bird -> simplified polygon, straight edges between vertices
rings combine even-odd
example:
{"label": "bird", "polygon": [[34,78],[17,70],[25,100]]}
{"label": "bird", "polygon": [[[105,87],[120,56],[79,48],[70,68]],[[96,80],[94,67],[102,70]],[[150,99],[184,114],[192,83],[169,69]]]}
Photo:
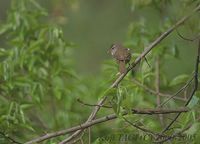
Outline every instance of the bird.
{"label": "bird", "polygon": [[127,72],[126,65],[126,64],[130,62],[131,58],[131,50],[128,48],[123,47],[122,44],[118,43],[114,43],[114,45],[113,43],[108,51],[108,53],[110,53],[114,59],[116,59],[117,62],[119,66],[119,73],[122,74],[126,73]]}

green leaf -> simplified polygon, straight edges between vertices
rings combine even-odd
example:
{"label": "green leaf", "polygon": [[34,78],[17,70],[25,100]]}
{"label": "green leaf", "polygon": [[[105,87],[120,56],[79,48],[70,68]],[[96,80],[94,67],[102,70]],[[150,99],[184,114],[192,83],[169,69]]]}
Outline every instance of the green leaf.
{"label": "green leaf", "polygon": [[57,99],[60,100],[62,96],[62,91],[59,87],[55,87],[54,90],[54,94]]}
{"label": "green leaf", "polygon": [[144,74],[143,78],[142,76],[143,80],[144,80],[150,77],[153,77],[154,75],[154,73],[153,72],[149,72],[145,74]]}
{"label": "green leaf", "polygon": [[12,25],[10,24],[4,24],[6,25],[1,25],[0,28],[0,35],[4,34],[6,32],[10,29],[11,29]]}
{"label": "green leaf", "polygon": [[68,69],[63,69],[62,72],[66,74],[70,77],[77,79],[79,79],[79,78],[75,71]]}
{"label": "green leaf", "polygon": [[35,130],[31,125],[25,124],[21,123],[23,124],[19,124],[20,126],[25,128],[33,132],[35,132]]}
{"label": "green leaf", "polygon": [[194,95],[188,105],[188,107],[192,109],[193,108],[198,104],[199,100],[199,98],[198,97]]}
{"label": "green leaf", "polygon": [[15,86],[24,87],[28,87],[29,85],[30,82],[31,84],[31,81],[28,77],[24,76],[25,77],[21,76],[19,76],[15,78],[14,81]]}
{"label": "green leaf", "polygon": [[23,123],[26,123],[25,118],[25,116],[23,111],[20,106],[20,112],[21,118]]}
{"label": "green leaf", "polygon": [[119,115],[121,106],[123,99],[123,92],[121,88],[119,86],[117,93],[117,103],[116,101],[117,107],[117,115]]}
{"label": "green leaf", "polygon": [[138,53],[133,53],[132,56],[134,58],[136,58],[140,56],[142,54]]}
{"label": "green leaf", "polygon": [[44,39],[40,38],[42,39],[40,39],[36,41],[31,43],[29,48],[29,52],[32,53],[37,50],[42,48],[39,46],[44,43]]}
{"label": "green leaf", "polygon": [[5,60],[7,57],[8,59],[9,54],[5,49],[1,48],[0,49],[0,60],[1,62]]}
{"label": "green leaf", "polygon": [[188,80],[189,76],[185,74],[181,74],[183,75],[180,75],[176,77],[170,82],[169,86],[172,86],[170,87],[174,86],[184,83]]}
{"label": "green leaf", "polygon": [[176,44],[172,47],[172,53],[175,58],[179,58],[180,54],[179,55],[179,50]]}
{"label": "green leaf", "polygon": [[25,110],[30,108],[34,106],[35,105],[31,104],[25,103],[26,104],[22,104],[20,105],[21,109]]}
{"label": "green leaf", "polygon": [[118,107],[118,106],[115,102],[114,104],[113,102],[112,107],[116,115],[117,114],[118,115],[119,114]]}
{"label": "green leaf", "polygon": [[194,123],[188,130],[184,132],[184,134],[189,135],[195,135],[199,128],[200,124],[198,123]]}
{"label": "green leaf", "polygon": [[38,10],[43,11],[44,11],[44,7],[43,9],[35,0],[29,0]]}
{"label": "green leaf", "polygon": [[15,102],[11,102],[10,105],[8,113],[8,115],[9,115],[13,114],[11,113],[13,108],[15,104]]}
{"label": "green leaf", "polygon": [[117,91],[117,89],[115,88],[111,88],[107,89],[106,91],[104,91],[102,95],[105,96],[110,96],[108,95],[112,96],[116,95]]}
{"label": "green leaf", "polygon": [[198,98],[200,98],[200,91],[198,89],[195,93],[195,96]]}

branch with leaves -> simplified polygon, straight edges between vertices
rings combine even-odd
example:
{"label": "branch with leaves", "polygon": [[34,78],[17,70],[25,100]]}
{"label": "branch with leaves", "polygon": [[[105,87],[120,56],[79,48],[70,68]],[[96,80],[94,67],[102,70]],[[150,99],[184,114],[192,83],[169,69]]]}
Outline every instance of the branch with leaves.
{"label": "branch with leaves", "polygon": [[[45,140],[53,138],[59,136],[68,134],[78,130],[82,130],[92,126],[98,124],[112,120],[117,118],[118,116],[115,114],[109,114],[111,115],[104,116],[104,117],[93,120],[90,122],[81,124],[68,129],[55,132],[51,133],[48,133],[43,136],[36,139],[32,140],[28,142],[25,143],[28,144],[29,144],[41,142]],[[189,110],[188,108],[170,109],[163,109],[157,108],[159,109],[133,109],[131,110],[131,114],[136,114],[149,115],[166,114],[176,113],[183,112],[188,112]],[[130,113],[127,111],[123,111],[122,114],[124,116]]]}
{"label": "branch with leaves", "polygon": [[[199,71],[198,73],[200,58],[200,39],[199,41],[199,46],[198,44],[197,54],[195,67],[194,76],[194,87],[191,93],[189,98],[184,105],[184,106],[188,106],[188,105],[193,97],[198,87],[198,77]],[[170,123],[165,127],[161,133],[163,134],[164,133],[168,130],[169,130],[169,129],[175,122],[181,114],[181,113],[182,112],[178,113]]]}
{"label": "branch with leaves", "polygon": [[[180,130],[177,132],[175,132],[170,136],[166,138],[163,138],[160,140],[155,141],[155,143],[163,143],[168,141],[172,139],[181,135],[184,135],[182,134],[193,126],[193,122],[191,123],[189,123],[186,127],[181,130]],[[197,121],[200,121],[200,118],[198,118]]]}

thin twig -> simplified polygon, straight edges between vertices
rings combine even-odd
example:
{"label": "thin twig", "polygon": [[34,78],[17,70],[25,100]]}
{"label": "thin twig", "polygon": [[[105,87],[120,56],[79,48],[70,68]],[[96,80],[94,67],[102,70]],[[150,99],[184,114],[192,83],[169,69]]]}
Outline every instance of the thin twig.
{"label": "thin twig", "polygon": [[83,141],[82,138],[85,133],[84,131],[81,135],[72,141],[67,144],[74,144],[78,142],[79,141],[83,142],[81,141]]}
{"label": "thin twig", "polygon": [[81,139],[81,144],[84,144],[83,139]]}
{"label": "thin twig", "polygon": [[162,137],[166,137],[163,135],[158,134],[160,133],[156,133],[150,130],[139,126],[131,122],[124,117],[123,116],[124,121],[125,121],[129,124],[135,128],[140,130],[151,135],[154,139],[158,136]]}
{"label": "thin twig", "polygon": [[[191,128],[194,123],[192,122],[185,127],[185,128],[178,132],[176,132],[169,137],[168,138],[157,141],[154,142],[156,143],[163,143],[172,139],[180,135],[190,128]],[[200,121],[200,117],[196,119],[196,121]]]}
{"label": "thin twig", "polygon": [[174,95],[167,94],[159,92],[158,94],[155,90],[154,90],[143,84],[139,81],[135,79],[132,79],[133,82],[137,85],[141,87],[148,92],[155,95],[159,95],[163,97],[166,97],[178,100],[183,101],[187,101],[183,98],[179,97],[177,97]]}
{"label": "thin twig", "polygon": [[91,144],[91,127],[89,127],[88,130],[88,144]]}
{"label": "thin twig", "polygon": [[82,104],[82,105],[89,106],[93,106],[91,107],[98,106],[104,108],[112,108],[112,106],[101,105],[103,106],[93,104],[89,104],[82,101],[78,98],[77,101],[78,102]]}
{"label": "thin twig", "polygon": [[0,135],[1,135],[6,139],[10,141],[11,143],[16,144],[21,144],[23,143],[19,142],[8,136],[4,133],[0,131]]}
{"label": "thin twig", "polygon": [[179,31],[178,30],[177,28],[176,31],[179,36],[180,37],[184,40],[191,41],[192,42],[196,40],[200,37],[200,35],[198,35],[193,38],[187,38],[181,35]]}
{"label": "thin twig", "polygon": [[194,78],[194,76],[182,87],[173,95],[167,99],[161,104],[158,106],[161,107],[167,103],[176,96],[184,90],[190,85]]}
{"label": "thin twig", "polygon": [[175,133],[168,137],[164,139],[163,140],[163,136],[161,140],[155,141],[155,143],[160,143],[158,144],[166,142],[180,135],[184,132],[190,128],[191,128],[192,124],[189,125],[185,128],[180,131]]}
{"label": "thin twig", "polygon": [[[158,107],[161,103],[161,98],[159,94],[160,92],[160,59],[158,55],[156,59],[155,70],[155,87],[157,95],[157,105]],[[161,114],[160,113],[159,117],[161,125],[164,126],[163,115]]]}

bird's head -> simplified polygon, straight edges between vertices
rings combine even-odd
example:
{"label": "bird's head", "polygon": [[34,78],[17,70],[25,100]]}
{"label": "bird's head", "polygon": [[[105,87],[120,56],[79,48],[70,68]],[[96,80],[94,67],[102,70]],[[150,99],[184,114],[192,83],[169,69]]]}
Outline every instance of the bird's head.
{"label": "bird's head", "polygon": [[110,48],[107,52],[111,54],[113,56],[117,51],[121,46],[122,48],[121,44],[115,43],[113,44],[112,44]]}

